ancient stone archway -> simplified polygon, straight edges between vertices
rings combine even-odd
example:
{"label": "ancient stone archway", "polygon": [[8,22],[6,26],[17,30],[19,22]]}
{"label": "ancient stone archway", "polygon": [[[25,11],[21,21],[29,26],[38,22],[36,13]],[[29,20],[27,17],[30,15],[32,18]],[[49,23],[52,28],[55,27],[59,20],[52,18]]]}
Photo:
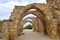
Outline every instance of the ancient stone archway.
{"label": "ancient stone archway", "polygon": [[[16,31],[13,33],[16,34],[16,37],[17,37],[17,27],[24,16],[30,13],[26,13],[28,10],[30,10],[30,9],[35,9],[38,10],[38,12],[40,12],[44,17],[47,17],[47,14],[46,13],[45,14],[43,9],[41,9],[43,6],[41,5],[40,6],[36,4],[29,5],[25,7],[25,9],[23,9],[24,7],[21,8],[21,9],[18,9],[18,7],[16,7],[16,9],[15,9],[15,13],[19,13],[19,15],[16,15],[16,17],[15,17],[16,19],[14,20],[14,26],[13,26],[15,29],[14,30]],[[45,25],[45,21],[44,21],[44,25]],[[39,14],[37,16],[39,16]],[[10,19],[12,19],[12,17]],[[49,19],[49,21],[51,20]],[[19,11],[19,10],[21,10]],[[37,13],[35,15],[37,14]],[[43,19],[44,20],[44,18]],[[40,7],[41,7],[41,8]],[[17,12],[18,11],[18,12]]]}
{"label": "ancient stone archway", "polygon": [[[8,30],[7,28],[8,28],[8,25],[11,25],[9,27],[11,27],[9,29],[10,29],[9,32],[7,31],[9,33],[7,34],[11,38],[11,40],[18,40],[18,29],[17,29],[22,20],[22,18],[30,13],[27,13],[30,9],[36,9],[39,13],[37,14],[37,13],[32,13],[38,16],[39,20],[42,18],[43,21],[40,21],[44,23],[45,26],[47,31],[48,36],[52,37],[53,38],[58,40],[57,38],[58,37],[58,31],[57,30],[60,23],[59,23],[60,21],[58,21],[60,17],[60,16],[59,17],[58,19],[54,17],[54,15],[53,14],[55,14],[54,12],[57,11],[59,12],[60,11],[59,8],[60,6],[59,5],[56,5],[56,3],[59,4],[59,0],[57,1],[57,0],[54,0],[52,1],[52,0],[47,0],[47,4],[36,4],[36,3],[25,6],[15,6],[15,9],[13,10],[12,15],[11,15],[9,20],[12,20],[12,22],[9,21],[7,22],[6,20],[6,23],[8,23],[7,26],[4,27],[7,27],[7,28],[4,29]],[[4,39],[8,40],[8,37],[7,36]],[[43,17],[40,17],[40,14],[42,14],[43,15]],[[5,22],[2,23],[3,24],[3,27],[5,25]],[[3,34],[5,35],[4,33],[6,33],[5,31]],[[56,14],[55,16],[57,16]],[[57,14],[57,12],[56,13]],[[7,37],[7,39],[6,38]],[[54,3],[55,2],[55,3]],[[60,15],[60,14],[59,14]],[[58,21],[58,22],[57,21]],[[9,22],[9,23],[8,22]],[[58,26],[57,26],[58,25]],[[60,29],[59,29],[60,30]]]}
{"label": "ancient stone archway", "polygon": [[[44,27],[41,25],[42,23],[41,24],[39,23],[39,21],[41,22],[38,18],[32,18],[32,22],[34,22],[34,23],[37,22],[36,26],[37,25],[37,28],[38,26],[40,27],[41,26]],[[24,23],[28,21],[29,22],[29,20],[27,20],[27,18],[21,21],[21,23]],[[37,31],[38,31],[38,28]],[[40,26],[39,25],[40,24]],[[29,17],[30,18],[30,17]],[[42,29],[42,28],[41,28]]]}
{"label": "ancient stone archway", "polygon": [[40,26],[38,25],[39,23],[37,19],[38,18],[32,18],[32,21],[26,20],[26,19],[21,21],[22,23],[22,24],[26,22],[30,22],[34,23],[37,22],[36,26]]}
{"label": "ancient stone archway", "polygon": [[[43,21],[43,15],[39,13],[38,11],[29,11],[29,12],[26,12],[30,14],[30,13],[35,15],[36,14],[38,17],[37,19],[39,19],[39,20],[37,20],[39,25],[39,21],[41,22],[42,21],[42,22],[45,22]],[[26,18],[27,20],[28,18]],[[42,28],[44,28],[43,26]],[[38,15],[39,15],[39,16]],[[31,17],[30,17],[31,18]],[[21,23],[21,22],[20,23]],[[40,24],[41,24],[41,23]],[[44,23],[43,23],[44,24]],[[20,25],[20,24],[19,25]],[[42,26],[42,25],[41,25]],[[46,28],[46,27],[45,27]],[[45,30],[46,30],[46,29]],[[46,31],[45,32],[46,32]]]}

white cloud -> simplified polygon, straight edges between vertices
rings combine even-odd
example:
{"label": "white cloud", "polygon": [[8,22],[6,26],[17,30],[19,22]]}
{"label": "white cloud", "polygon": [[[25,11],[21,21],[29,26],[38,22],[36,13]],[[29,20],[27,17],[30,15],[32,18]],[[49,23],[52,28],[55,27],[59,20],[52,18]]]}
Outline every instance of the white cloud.
{"label": "white cloud", "polygon": [[26,2],[33,3],[46,3],[46,0],[22,0],[22,2]]}
{"label": "white cloud", "polygon": [[35,3],[46,3],[46,0],[34,0]]}
{"label": "white cloud", "polygon": [[13,9],[15,5],[24,5],[24,6],[28,4],[29,3],[23,2],[24,3],[16,2],[12,2],[11,0],[11,2],[0,4],[0,12],[1,10],[2,9],[4,9],[5,10],[2,10],[3,11],[8,11],[6,10],[5,9],[6,7],[6,9],[10,10],[8,9]]}
{"label": "white cloud", "polygon": [[[8,19],[11,14],[10,14],[16,4],[17,5],[27,5],[29,3],[22,2],[24,3],[14,2],[11,1],[11,2],[0,4],[0,15],[3,14],[5,16],[0,16],[0,18],[1,20],[6,19]],[[3,13],[5,13],[9,14],[6,18],[6,15]]]}
{"label": "white cloud", "polygon": [[[3,16],[0,16],[0,19],[4,20],[3,19],[8,19],[11,14],[10,14],[13,9],[15,5],[24,5],[24,6],[28,4],[34,3],[34,2],[39,3],[39,2],[46,2],[41,0],[33,0],[32,2],[28,2],[27,0],[25,1],[25,0],[22,0],[22,2],[19,2],[17,1],[16,0],[14,1],[14,0],[13,1],[12,0],[8,2],[5,3],[0,3],[0,15],[2,14],[7,13],[6,15]],[[8,14],[8,15],[7,14]],[[6,16],[7,15],[7,16]]]}

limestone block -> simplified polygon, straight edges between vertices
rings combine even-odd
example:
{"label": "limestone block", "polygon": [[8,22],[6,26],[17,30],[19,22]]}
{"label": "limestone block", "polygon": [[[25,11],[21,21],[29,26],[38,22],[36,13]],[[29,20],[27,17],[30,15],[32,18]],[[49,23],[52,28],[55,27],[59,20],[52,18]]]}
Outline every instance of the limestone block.
{"label": "limestone block", "polygon": [[3,21],[0,21],[0,32],[2,32],[2,25]]}
{"label": "limestone block", "polygon": [[2,34],[3,32],[2,39],[4,40],[8,40],[9,38],[9,21],[5,20],[7,21],[3,21],[2,28]]}
{"label": "limestone block", "polygon": [[58,20],[54,19],[53,18],[52,23],[50,27],[51,27],[50,33],[50,37],[57,40],[59,39],[58,31],[56,30],[58,30],[57,21]]}

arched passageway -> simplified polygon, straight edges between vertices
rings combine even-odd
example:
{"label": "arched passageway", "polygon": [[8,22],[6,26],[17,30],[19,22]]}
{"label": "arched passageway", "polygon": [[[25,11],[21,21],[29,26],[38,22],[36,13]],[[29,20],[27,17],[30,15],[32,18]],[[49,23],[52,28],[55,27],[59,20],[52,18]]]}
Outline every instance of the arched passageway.
{"label": "arched passageway", "polygon": [[[31,20],[26,20],[26,19],[21,21],[21,24],[20,25],[24,24],[26,22],[30,22],[34,24],[36,27],[41,27],[41,30],[37,29],[36,31],[40,31],[45,32],[43,30],[44,28],[42,27],[44,27],[42,23],[43,22],[37,22],[40,20],[36,18],[32,18],[32,21],[32,22],[31,21]],[[20,27],[22,27],[21,25]],[[38,24],[35,24],[36,23]],[[39,26],[39,24],[40,24],[40,25]],[[42,28],[43,28],[43,29],[42,30]]]}
{"label": "arched passageway", "polygon": [[[36,4],[36,3],[34,3],[26,6],[15,6],[15,9],[13,10],[13,12],[11,12],[13,14],[11,15],[9,20],[12,20],[12,21],[8,21],[9,22],[5,21],[5,22],[3,22],[3,27],[4,27],[4,25],[6,25],[5,27],[9,28],[9,30],[7,29],[8,31],[7,30],[8,34],[5,32],[6,31],[6,28],[4,30],[2,30],[3,31],[3,35],[8,35],[8,37],[7,36],[5,37],[5,36],[3,36],[3,39],[6,39],[7,40],[9,39],[9,40],[18,40],[18,33],[19,33],[19,30],[18,30],[21,26],[19,26],[24,16],[25,16],[27,15],[30,14],[30,13],[27,12],[32,12],[28,10],[35,9],[37,13],[31,13],[31,14],[33,14],[37,16],[38,21],[35,20],[34,21],[39,22],[38,26],[39,25],[39,27],[40,27],[39,30],[40,30],[41,27],[40,27],[41,24],[43,24],[43,28],[45,29],[43,31],[44,31],[44,33],[46,32],[46,33],[50,37],[57,40],[60,39],[58,38],[59,36],[58,36],[58,31],[57,30],[58,29],[58,26],[57,25],[58,25],[57,19],[54,18],[53,13],[54,12],[53,10],[56,9],[56,6],[54,7],[55,4],[53,6],[52,5],[54,2],[52,0],[50,1],[47,0],[47,2],[48,4]],[[5,22],[8,23],[7,25],[5,24]],[[20,29],[20,32],[21,32],[21,29]],[[34,10],[33,12],[35,12]],[[7,27],[8,25],[9,27]],[[40,23],[40,22],[42,22]],[[54,7],[54,8],[53,8]],[[4,31],[5,30],[5,31]]]}
{"label": "arched passageway", "polygon": [[[16,36],[14,35],[13,36],[17,37],[18,37],[17,33],[18,35],[17,27],[18,29],[20,27],[18,27],[21,22],[22,18],[27,15],[29,14],[31,14],[27,12],[32,12],[28,10],[33,9],[37,9],[35,10],[39,13],[32,13],[33,14],[37,16],[37,18],[39,18],[43,24],[45,26],[42,28],[46,29],[43,31],[47,33],[46,28],[46,21],[47,19],[49,23],[50,19],[50,17],[45,13],[43,13],[45,12],[38,7],[34,5],[36,4],[32,4],[32,5],[25,6],[27,7],[25,9],[21,9],[21,11],[17,11],[21,14],[20,15],[16,15],[15,19],[16,17],[16,20],[12,19],[13,20],[14,20],[13,24],[14,22],[14,26],[12,27],[16,27],[15,29],[15,33],[13,34],[15,34],[16,32]],[[15,13],[17,12],[16,10]],[[17,10],[19,10],[18,8]],[[35,11],[34,10],[34,12],[35,12]],[[41,15],[41,16],[40,17],[40,15]],[[45,20],[45,18],[46,18],[46,19]],[[14,37],[12,37],[12,38],[13,38]]]}
{"label": "arched passageway", "polygon": [[[21,39],[22,40],[37,40],[37,39],[40,40],[44,40],[39,37],[44,37],[45,36],[45,40],[53,40],[49,38],[48,39],[44,34],[44,36],[37,33],[35,33],[39,31],[39,30],[35,29],[34,31],[30,30],[24,30],[22,35],[21,33],[22,36],[19,37],[19,40]],[[31,18],[32,20],[33,21],[25,20],[30,18],[30,17],[26,18],[24,18],[26,19],[21,21],[23,25],[24,24],[27,22],[31,22],[33,25],[33,27],[41,27],[40,28],[44,25],[41,25],[43,23],[40,22],[39,24],[38,20],[39,22],[38,18]],[[42,33],[42,30],[41,31],[40,29],[40,33]],[[36,23],[37,21],[37,25]],[[24,22],[24,23],[23,24],[23,22]],[[40,23],[40,26],[39,25]],[[33,36],[32,37],[32,35],[33,35]],[[36,38],[35,37],[36,35]]]}
{"label": "arched passageway", "polygon": [[[46,27],[45,26],[47,25],[44,25],[44,23],[43,23],[44,21],[43,21],[43,17],[41,13],[40,16],[37,15],[37,18],[35,18],[38,24],[37,24],[37,27],[40,25],[41,28],[41,31],[43,33],[46,32]],[[35,15],[35,14],[39,14],[39,12],[38,11],[29,11],[29,12],[26,12],[30,14],[34,14]],[[40,31],[38,28],[37,31]],[[25,18],[28,19],[28,18]],[[20,23],[22,22],[23,23],[22,21]],[[19,24],[19,25],[21,25]],[[44,28],[45,27],[45,29]],[[40,18],[40,19],[39,18]],[[35,20],[34,20],[35,21]],[[40,23],[39,22],[40,22]],[[42,22],[42,23],[41,22]],[[44,25],[44,26],[43,25]],[[20,26],[21,27],[21,26]],[[45,30],[45,31],[44,30]]]}

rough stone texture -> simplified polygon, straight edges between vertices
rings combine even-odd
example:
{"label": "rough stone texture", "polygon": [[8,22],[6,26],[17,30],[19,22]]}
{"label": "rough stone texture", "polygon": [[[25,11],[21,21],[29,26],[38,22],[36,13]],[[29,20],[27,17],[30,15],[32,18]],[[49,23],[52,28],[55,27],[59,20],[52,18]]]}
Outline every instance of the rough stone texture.
{"label": "rough stone texture", "polygon": [[2,37],[2,23],[4,22],[0,21],[0,40]]}
{"label": "rough stone texture", "polygon": [[2,32],[2,23],[4,22],[0,21],[0,32]]}
{"label": "rough stone texture", "polygon": [[56,40],[58,40],[59,36],[58,37],[58,33],[57,29],[58,31],[57,20],[55,19],[52,20],[53,24],[52,22],[51,24],[50,28],[51,26],[50,33],[50,37]]}
{"label": "rough stone texture", "polygon": [[[15,8],[13,9],[13,12],[11,12],[11,15],[9,20],[12,20],[12,22],[11,21],[3,21],[2,26],[3,27],[2,30],[3,30],[3,40],[8,40],[8,37],[10,40],[18,40],[18,33],[21,33],[21,28],[22,28],[22,25],[20,25],[21,24],[22,18],[27,15],[30,14],[29,12],[31,12],[31,14],[33,14],[37,16],[37,22],[36,19],[34,19],[34,22],[36,25],[33,25],[34,27],[36,27],[37,31],[39,31],[40,33],[43,32],[46,33],[46,35],[48,35],[49,37],[54,38],[54,40],[56,39],[56,40],[59,40],[57,39],[60,36],[60,0],[46,0],[47,1],[47,4],[41,4],[41,3],[33,3],[33,4],[30,4],[26,6],[15,6]],[[34,11],[33,12],[29,11],[30,9],[36,9],[36,12]],[[0,27],[1,27],[1,22],[0,22]],[[17,30],[20,29],[20,32]],[[8,27],[8,25],[10,26]],[[42,28],[41,26],[43,26]],[[11,27],[9,28],[9,27]],[[57,21],[57,22],[56,22]],[[24,23],[23,23],[24,24]],[[36,27],[37,26],[37,27]],[[35,28],[34,28],[35,29]],[[42,31],[43,30],[43,31]],[[10,36],[9,36],[10,35]]]}
{"label": "rough stone texture", "polygon": [[3,28],[2,33],[3,33],[2,38],[4,40],[9,40],[9,21],[8,20],[4,20],[2,26],[2,30]]}

